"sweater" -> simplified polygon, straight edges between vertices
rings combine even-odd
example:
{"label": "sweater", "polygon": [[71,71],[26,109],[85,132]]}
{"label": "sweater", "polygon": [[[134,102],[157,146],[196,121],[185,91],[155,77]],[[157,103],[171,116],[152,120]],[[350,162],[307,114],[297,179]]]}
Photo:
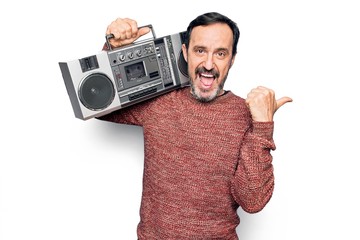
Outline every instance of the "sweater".
{"label": "sweater", "polygon": [[190,89],[186,87],[133,106],[116,111],[100,118],[112,122],[142,126],[144,134],[144,161],[143,190],[140,211],[140,220],[137,230],[139,240],[196,239],[228,239],[233,240],[237,239],[236,228],[240,222],[237,210],[240,205],[248,213],[255,213],[263,209],[272,196],[274,187],[274,180],[271,150],[275,150],[275,145],[272,139],[274,122],[256,122],[252,121],[250,112],[243,98],[237,96],[230,91],[208,103],[199,102],[190,94]]}

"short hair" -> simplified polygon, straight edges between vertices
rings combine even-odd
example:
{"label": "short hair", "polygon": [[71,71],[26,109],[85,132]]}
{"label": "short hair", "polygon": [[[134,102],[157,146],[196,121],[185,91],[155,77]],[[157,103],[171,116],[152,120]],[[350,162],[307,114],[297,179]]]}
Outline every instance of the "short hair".
{"label": "short hair", "polygon": [[233,44],[232,55],[235,55],[237,52],[237,46],[240,35],[240,32],[238,27],[236,23],[227,17],[219,13],[215,12],[211,12],[200,15],[190,22],[190,23],[187,29],[184,43],[187,49],[188,49],[192,31],[194,27],[201,26],[206,26],[215,23],[224,23],[228,25],[232,31],[233,33]]}

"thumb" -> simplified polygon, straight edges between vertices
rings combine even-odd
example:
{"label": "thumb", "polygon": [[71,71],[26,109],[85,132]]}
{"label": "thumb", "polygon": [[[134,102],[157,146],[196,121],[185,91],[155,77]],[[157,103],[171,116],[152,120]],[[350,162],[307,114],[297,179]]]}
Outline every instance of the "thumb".
{"label": "thumb", "polygon": [[150,32],[150,28],[148,27],[142,27],[138,29],[138,34],[137,38],[138,38]]}
{"label": "thumb", "polygon": [[294,101],[289,97],[283,97],[281,98],[276,101],[277,105],[277,109],[276,110],[278,109],[286,103]]}

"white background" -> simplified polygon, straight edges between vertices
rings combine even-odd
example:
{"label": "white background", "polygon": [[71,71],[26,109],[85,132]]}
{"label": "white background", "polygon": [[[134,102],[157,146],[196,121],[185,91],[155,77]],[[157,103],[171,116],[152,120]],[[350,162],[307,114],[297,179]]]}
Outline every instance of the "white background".
{"label": "white background", "polygon": [[82,121],[74,117],[58,63],[88,56],[99,52],[103,45],[106,26],[117,17],[129,17],[137,20],[139,25],[152,24],[158,37],[185,30],[189,22],[201,13],[217,11],[228,16],[238,23],[241,33],[237,57],[225,87],[244,97],[254,86],[263,85],[274,89],[278,97],[289,95],[295,102],[284,105],[275,115],[275,138],[277,150],[273,152],[276,182],[273,198],[262,212],[251,215],[239,210],[241,217],[238,233],[241,240],[360,239],[359,217],[359,134],[360,26],[360,8],[355,0],[249,1],[187,1],[105,1],[7,1],[0,6],[1,41],[0,74],[1,125],[0,198],[0,238],[4,240],[35,239],[39,240],[58,239],[76,240],[83,239],[136,239],[136,229],[141,192],[143,157],[142,128],[117,125],[94,120]]}

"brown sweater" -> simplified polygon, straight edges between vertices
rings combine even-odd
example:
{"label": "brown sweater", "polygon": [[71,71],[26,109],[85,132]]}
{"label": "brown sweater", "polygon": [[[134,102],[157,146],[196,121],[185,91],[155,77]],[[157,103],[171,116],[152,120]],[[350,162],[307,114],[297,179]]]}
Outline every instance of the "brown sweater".
{"label": "brown sweater", "polygon": [[239,205],[246,211],[253,213],[260,211],[265,206],[272,196],[274,184],[271,150],[276,150],[272,137],[273,131],[273,122],[261,123],[252,121],[250,113],[243,99],[229,92],[210,103],[200,103],[192,97],[188,88],[184,88],[134,106],[120,110],[105,116],[100,119],[116,122],[142,126],[144,131],[145,157],[143,183],[143,192],[140,212],[141,218],[138,228],[138,239],[143,240],[191,239],[237,239],[236,228],[240,221],[236,211]]}

